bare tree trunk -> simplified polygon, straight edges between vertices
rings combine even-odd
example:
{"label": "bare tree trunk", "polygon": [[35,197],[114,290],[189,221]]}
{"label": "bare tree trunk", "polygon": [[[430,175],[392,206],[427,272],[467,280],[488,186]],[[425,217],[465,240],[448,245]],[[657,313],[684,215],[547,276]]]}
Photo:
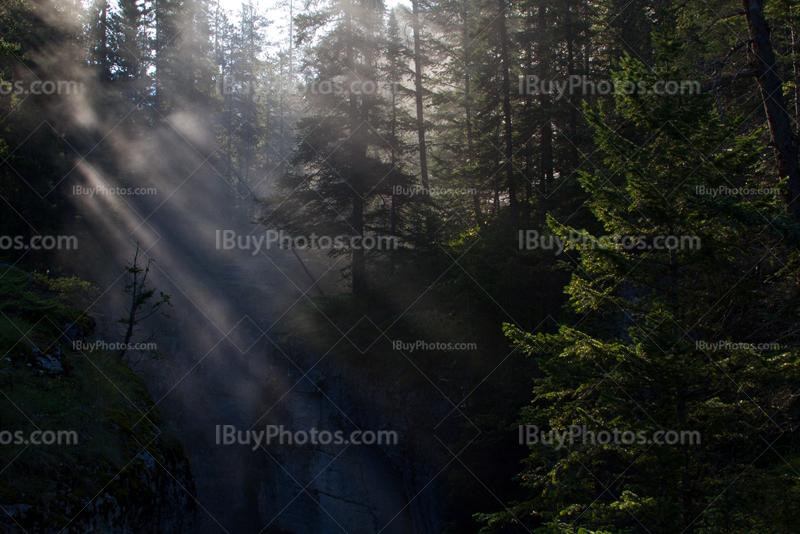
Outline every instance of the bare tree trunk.
{"label": "bare tree trunk", "polygon": [[[570,171],[574,171],[578,166],[578,149],[575,140],[577,133],[577,108],[576,103],[577,97],[571,93],[569,96],[570,105],[569,126],[571,140],[569,151]],[[566,6],[566,31],[568,62],[568,78],[570,79],[575,74],[574,61],[574,42],[572,18],[572,1],[568,0]]]}
{"label": "bare tree trunk", "polygon": [[506,10],[507,8],[505,0],[499,0],[499,24],[501,51],[501,60],[503,67],[503,79],[502,83],[503,101],[503,109],[505,125],[505,134],[506,178],[509,195],[509,204],[512,224],[515,229],[519,227],[518,220],[518,210],[512,160],[513,156],[512,123],[510,96],[509,63],[506,24]]}
{"label": "bare tree trunk", "polygon": [[[527,228],[531,222],[534,171],[533,158],[534,144],[528,136],[530,132],[534,131],[533,125],[535,121],[533,110],[533,97],[530,91],[525,91],[525,113],[524,117],[526,134],[525,151],[525,192],[524,223]],[[529,73],[533,71],[533,38],[526,38],[525,63],[525,74]],[[530,28],[534,27],[533,14],[533,10],[529,8],[526,12],[526,22]]]}
{"label": "bare tree trunk", "polygon": [[415,88],[416,110],[416,117],[419,147],[421,182],[424,189],[429,189],[429,183],[427,163],[427,152],[426,147],[423,108],[422,61],[419,13],[418,6],[418,0],[411,0],[412,6],[412,23],[414,35]]}
{"label": "bare tree trunk", "polygon": [[[349,103],[350,125],[350,133],[353,139],[351,170],[352,202],[352,211],[351,224],[358,237],[364,238],[364,201],[361,195],[362,189],[361,171],[357,166],[366,159],[366,147],[363,134],[359,133],[360,118],[357,98],[356,94],[351,94]],[[366,279],[365,252],[359,240],[359,246],[352,250],[352,287],[354,295],[363,295],[366,290]],[[352,3],[348,2],[345,11],[346,50],[345,65],[348,71],[348,77],[355,76],[354,65],[353,35],[351,25],[351,9]]]}
{"label": "bare tree trunk", "polygon": [[476,187],[476,182],[472,167],[473,161],[473,137],[472,132],[470,75],[469,68],[470,62],[468,36],[468,0],[464,0],[463,5],[463,19],[462,42],[464,60],[465,76],[465,103],[466,123],[468,151],[468,162],[470,177],[470,184],[473,191],[473,206],[476,223],[479,228],[485,228],[480,202],[480,197]]}
{"label": "bare tree trunk", "polygon": [[788,210],[794,222],[800,222],[800,167],[798,163],[797,146],[782,93],[782,82],[776,74],[775,56],[770,38],[770,31],[764,16],[764,0],[742,0],[752,42],[748,50],[750,58],[757,72],[757,79],[760,87],[771,135],[771,144],[775,153],[780,178],[788,178],[787,189],[785,196]]}
{"label": "bare tree trunk", "polygon": [[[500,203],[500,197],[499,192],[501,187],[500,178],[501,178],[499,174],[495,174],[496,178],[494,180],[494,205],[492,211],[493,215],[497,215],[499,211]],[[493,163],[495,166],[499,164],[499,157],[495,150],[495,155],[493,158]]]}
{"label": "bare tree trunk", "polygon": [[154,64],[155,62],[154,93],[152,98],[153,108],[158,114],[161,108],[163,93],[163,83],[160,83],[160,78],[164,73],[162,46],[163,40],[162,30],[163,26],[162,19],[163,15],[159,12],[159,0],[154,0],[155,34],[155,42],[154,49],[155,57]]}
{"label": "bare tree trunk", "polygon": [[[549,114],[550,100],[550,95],[542,90],[540,96],[540,102],[543,124],[541,131],[541,185],[544,207],[543,214],[546,214],[550,207],[549,197],[554,174],[553,165],[552,138],[552,127]],[[547,30],[546,25],[546,6],[540,5],[538,16],[538,26],[540,38],[538,55],[540,75],[540,79],[547,80],[547,44],[544,36]]]}
{"label": "bare tree trunk", "polygon": [[[291,84],[293,83],[293,0],[289,0],[289,47],[288,54],[289,52],[288,79],[288,83]],[[283,82],[281,79],[281,85]]]}
{"label": "bare tree trunk", "polygon": [[102,31],[101,40],[101,61],[102,77],[101,81],[105,83],[110,80],[110,74],[108,60],[107,35],[108,31],[108,0],[104,0],[103,3],[101,13],[101,33]]}
{"label": "bare tree trunk", "polygon": [[391,131],[391,164],[392,168],[391,173],[391,207],[390,232],[392,236],[397,236],[396,221],[396,164],[396,148],[397,144],[396,127],[397,123],[396,112],[396,107],[395,80],[392,80],[392,108]]}
{"label": "bare tree trunk", "polygon": [[793,9],[790,5],[790,18],[792,42],[792,58],[793,72],[795,84],[795,120],[800,122],[800,70],[798,67],[797,57],[800,52],[797,47],[796,24],[792,9]]}

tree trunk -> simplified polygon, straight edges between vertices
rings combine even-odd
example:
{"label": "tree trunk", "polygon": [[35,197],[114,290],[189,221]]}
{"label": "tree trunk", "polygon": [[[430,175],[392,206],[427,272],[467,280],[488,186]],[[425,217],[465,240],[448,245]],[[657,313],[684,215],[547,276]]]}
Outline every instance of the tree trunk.
{"label": "tree trunk", "polygon": [[[577,132],[577,105],[578,97],[570,93],[568,97],[570,102],[569,129],[570,133],[569,160],[571,172],[577,169],[579,156],[576,142]],[[566,6],[566,31],[568,64],[567,67],[569,80],[575,74],[574,59],[574,40],[571,8],[572,4],[571,0],[568,0]]]}
{"label": "tree trunk", "polygon": [[796,22],[794,16],[792,7],[790,5],[790,17],[792,46],[792,62],[795,85],[795,120],[800,122],[800,70],[798,66],[797,58],[799,53],[797,45],[796,26]]}
{"label": "tree trunk", "polygon": [[104,83],[110,81],[110,74],[108,60],[107,35],[108,31],[107,18],[108,10],[108,0],[103,0],[103,3],[101,13],[101,62],[102,76],[101,81]]}
{"label": "tree trunk", "polygon": [[[361,194],[363,189],[359,165],[366,160],[366,145],[363,141],[363,134],[359,134],[360,119],[358,102],[356,94],[351,94],[349,103],[350,125],[350,134],[352,138],[352,159],[350,165],[350,176],[352,192],[352,208],[351,225],[357,236],[363,238],[364,232],[364,201]],[[355,295],[363,295],[366,291],[366,281],[365,252],[359,239],[359,245],[352,250],[352,288]],[[348,2],[345,11],[346,50],[345,65],[348,72],[348,77],[354,76],[354,61],[353,38],[350,10],[352,3]]]}
{"label": "tree trunk", "polygon": [[470,177],[470,186],[473,191],[473,206],[476,223],[479,228],[485,228],[480,202],[480,196],[477,190],[475,176],[472,168],[473,162],[473,141],[471,111],[470,73],[469,69],[470,61],[469,57],[468,26],[468,0],[464,0],[463,5],[463,19],[462,42],[464,60],[465,76],[465,102],[466,128],[468,151],[468,165]]}
{"label": "tree trunk", "polygon": [[164,75],[165,70],[162,64],[162,56],[161,43],[163,42],[162,29],[163,26],[162,19],[163,14],[159,11],[159,0],[154,0],[155,35],[154,54],[155,75],[153,80],[154,90],[152,101],[153,108],[156,112],[155,116],[157,120],[161,104],[162,96],[163,83],[160,83],[160,76]]}
{"label": "tree trunk", "polygon": [[[540,103],[543,125],[541,131],[541,179],[540,183],[542,191],[544,208],[542,213],[546,215],[550,208],[549,196],[554,174],[553,165],[552,140],[552,127],[549,114],[550,100],[549,94],[542,90],[540,94]],[[547,30],[546,25],[546,8],[543,4],[539,7],[538,20],[538,26],[540,39],[538,55],[540,75],[540,80],[547,80],[547,44],[544,36]]]}
{"label": "tree trunk", "polygon": [[[138,278],[138,273],[135,269],[133,272],[133,286],[131,294],[131,305],[129,313],[127,328],[120,353],[118,354],[118,358],[120,359],[124,358],[131,339],[132,337],[137,309],[137,291],[139,287]],[[137,242],[137,248],[134,257],[133,265],[134,269],[138,267],[138,261],[139,247]]]}
{"label": "tree trunk", "polygon": [[788,178],[785,198],[788,210],[794,222],[800,222],[800,167],[798,163],[797,147],[782,92],[782,82],[776,74],[775,58],[770,37],[770,31],[764,16],[764,0],[742,0],[752,43],[748,49],[749,55],[756,71],[771,135],[771,144],[775,153],[780,179]]}
{"label": "tree trunk", "polygon": [[[535,130],[533,126],[535,119],[533,111],[533,96],[529,91],[525,91],[525,110],[524,117],[525,145],[525,203],[523,213],[525,227],[529,227],[531,221],[534,171],[533,158],[534,144],[532,141],[532,134]],[[525,40],[525,74],[533,73],[533,59],[534,55],[533,46],[533,35],[528,35]],[[533,9],[528,9],[526,13],[526,23],[529,28],[533,28],[534,24]]]}
{"label": "tree trunk", "polygon": [[506,26],[506,4],[505,0],[499,0],[499,24],[501,51],[501,58],[503,73],[502,89],[503,97],[503,109],[505,125],[505,134],[506,178],[509,197],[509,204],[512,224],[515,230],[519,226],[518,221],[518,211],[512,159],[513,159],[512,122],[510,98],[510,90],[508,48]]}
{"label": "tree trunk", "polygon": [[411,0],[412,6],[412,23],[414,35],[415,88],[416,110],[416,117],[418,136],[420,160],[420,171],[422,187],[427,191],[429,188],[429,184],[427,162],[427,154],[425,138],[424,118],[423,111],[422,62],[420,29],[420,25],[418,7],[418,0]]}
{"label": "tree trunk", "polygon": [[396,96],[394,88],[395,80],[392,80],[392,107],[391,130],[391,164],[392,168],[391,173],[391,206],[390,229],[390,233],[393,237],[397,235],[396,220],[396,164],[396,148],[397,144],[396,127],[397,123],[396,110],[397,106],[396,101]]}

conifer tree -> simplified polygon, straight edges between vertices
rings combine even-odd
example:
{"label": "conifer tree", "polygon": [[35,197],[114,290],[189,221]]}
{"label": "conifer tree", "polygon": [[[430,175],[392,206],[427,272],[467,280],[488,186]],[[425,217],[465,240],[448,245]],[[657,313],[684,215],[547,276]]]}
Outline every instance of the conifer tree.
{"label": "conifer tree", "polygon": [[[498,532],[506,524],[518,522],[542,532],[675,532],[702,533],[789,532],[797,517],[796,451],[791,436],[797,428],[798,412],[793,393],[797,387],[797,283],[793,274],[797,234],[775,197],[711,196],[710,188],[751,186],[762,181],[756,166],[762,149],[754,136],[736,133],[737,120],[723,120],[707,95],[644,96],[618,95],[615,110],[588,114],[606,162],[605,169],[582,173],[581,183],[592,196],[590,205],[605,235],[623,237],[619,244],[597,242],[586,232],[549,220],[554,236],[571,240],[578,257],[568,292],[573,313],[554,334],[532,334],[506,324],[506,332],[520,350],[535,357],[544,377],[536,380],[534,401],[523,412],[522,423],[542,430],[520,477],[530,496],[504,512],[481,516],[487,532]],[[655,76],[640,61],[625,57],[618,82],[655,81]],[[664,73],[671,79],[686,79],[686,75],[663,55]],[[684,433],[678,441],[657,443],[659,432]],[[657,236],[676,236],[671,241],[659,246]],[[557,435],[566,440],[560,448],[552,438]],[[756,496],[767,487],[769,497]],[[761,507],[769,499],[771,512]],[[573,432],[572,443],[563,432]]]}
{"label": "conifer tree", "polygon": [[[369,235],[385,235],[390,227],[391,212],[383,199],[391,199],[391,186],[409,187],[411,178],[397,172],[392,162],[391,134],[386,128],[391,111],[391,84],[380,76],[379,61],[384,46],[380,34],[383,30],[383,4],[370,0],[338,0],[298,17],[298,44],[313,39],[314,53],[309,58],[309,68],[316,76],[308,78],[309,87],[305,92],[306,101],[314,108],[314,114],[298,122],[299,143],[293,155],[293,164],[279,181],[279,193],[265,202],[266,212],[260,223],[266,227],[285,230],[296,235],[350,236],[355,246],[329,250],[332,255],[348,254],[351,259],[350,268],[353,292],[360,296],[367,292],[367,252],[361,241]],[[332,20],[335,28],[317,40],[312,37],[325,24]]]}

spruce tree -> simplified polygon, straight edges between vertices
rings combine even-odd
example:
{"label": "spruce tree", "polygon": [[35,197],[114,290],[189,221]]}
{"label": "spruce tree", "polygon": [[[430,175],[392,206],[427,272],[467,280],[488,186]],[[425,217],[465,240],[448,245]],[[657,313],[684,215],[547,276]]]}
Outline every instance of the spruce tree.
{"label": "spruce tree", "polygon": [[[736,118],[723,119],[708,95],[645,96],[618,94],[614,110],[587,113],[605,162],[597,171],[582,173],[581,184],[591,196],[590,206],[606,235],[623,237],[621,244],[595,243],[589,233],[548,219],[553,235],[570,241],[576,263],[568,291],[573,316],[561,321],[557,334],[531,334],[509,324],[504,329],[520,351],[535,357],[543,376],[536,380],[533,402],[523,411],[521,424],[537,426],[548,437],[533,445],[520,478],[530,497],[501,513],[482,515],[486,532],[498,532],[506,524],[519,522],[540,532],[712,533],[789,532],[797,529],[797,451],[790,438],[797,427],[798,412],[793,393],[800,383],[797,367],[797,233],[775,196],[709,195],[716,188],[752,187],[765,182],[757,167],[761,150],[754,135],[738,134]],[[617,77],[620,84],[658,79],[640,62],[627,56]],[[664,56],[660,76],[676,80],[688,77]],[[685,433],[677,443],[655,443],[659,432]],[[574,438],[559,447],[549,441],[570,431]],[[678,240],[659,247],[656,236],[677,236]],[[761,504],[770,501],[769,513]]]}

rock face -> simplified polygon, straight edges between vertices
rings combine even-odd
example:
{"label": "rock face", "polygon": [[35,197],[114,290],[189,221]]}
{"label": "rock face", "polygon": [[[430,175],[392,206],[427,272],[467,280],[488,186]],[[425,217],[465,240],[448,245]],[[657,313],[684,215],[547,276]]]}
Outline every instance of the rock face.
{"label": "rock face", "polygon": [[180,448],[167,448],[159,461],[144,450],[115,481],[110,484],[86,506],[71,499],[56,499],[56,503],[46,507],[35,504],[17,504],[4,507],[7,513],[0,521],[0,531],[14,534],[26,532],[34,532],[42,534],[72,533],[137,534],[194,534],[195,503],[189,493],[194,493],[194,484],[186,458]]}
{"label": "rock face", "polygon": [[[163,421],[141,378],[114,354],[103,351],[76,351],[74,342],[84,342],[95,327],[94,320],[63,302],[44,280],[31,291],[31,276],[18,269],[6,269],[0,277],[0,302],[4,309],[0,339],[0,380],[6,397],[16,408],[0,410],[0,463],[3,467],[0,482],[0,533],[195,534],[195,485],[187,458],[175,432]],[[7,337],[12,316],[17,330],[27,335]],[[39,439],[28,433],[37,428]],[[67,441],[61,443],[63,430]]]}
{"label": "rock face", "polygon": [[76,521],[83,527],[75,532],[131,533],[144,534],[194,534],[195,503],[189,492],[194,493],[194,484],[187,461],[181,450],[165,451],[163,462],[163,468],[156,463],[156,459],[144,450],[137,458],[144,468],[135,473],[136,480],[129,480],[124,484],[126,490],[137,493],[131,502],[123,504],[115,495],[107,493],[93,502]]}
{"label": "rock face", "polygon": [[[256,488],[259,514],[266,524],[286,532],[301,533],[342,531],[337,523],[351,534],[373,534],[383,529],[388,534],[414,533],[403,477],[381,447],[340,443],[289,445],[287,437],[283,445],[274,443],[254,452],[258,464]],[[306,386],[288,394],[270,418],[270,425],[282,426],[281,430],[293,432],[300,429],[315,429],[331,432],[324,439],[342,436],[346,439],[355,428],[322,394]]]}
{"label": "rock face", "polygon": [[[423,398],[420,394],[401,396],[394,382],[374,380],[367,382],[355,378],[356,374],[339,362],[334,371],[333,366],[316,368],[306,377],[291,365],[280,370],[294,386],[290,390],[271,384],[264,396],[261,413],[266,414],[253,427],[254,433],[268,432],[268,425],[292,434],[294,439],[300,431],[328,431],[335,439],[329,444],[308,444],[288,443],[288,435],[272,438],[270,444],[255,448],[254,438],[248,451],[249,486],[266,533],[322,534],[346,531],[352,534],[399,534],[439,532],[443,520],[441,481],[437,477],[446,463],[449,453],[437,437],[436,425],[449,414],[444,399]],[[391,434],[383,434],[381,445],[335,443],[336,431],[347,441],[356,430],[373,432],[388,431],[396,433],[396,444],[392,443]]]}

